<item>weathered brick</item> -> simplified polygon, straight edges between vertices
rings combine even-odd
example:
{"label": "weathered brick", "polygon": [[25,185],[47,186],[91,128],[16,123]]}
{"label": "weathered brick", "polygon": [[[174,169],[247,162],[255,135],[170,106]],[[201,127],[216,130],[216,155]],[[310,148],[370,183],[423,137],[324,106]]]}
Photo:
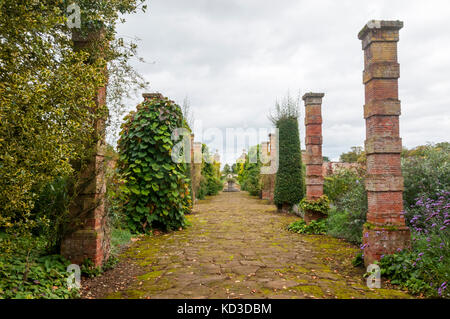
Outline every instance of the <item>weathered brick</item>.
{"label": "weathered brick", "polygon": [[364,52],[364,63],[363,82],[365,86],[365,97],[364,116],[366,120],[366,134],[365,149],[367,157],[367,174],[365,183],[368,199],[368,206],[367,221],[371,226],[364,230],[364,257],[366,265],[380,259],[380,255],[392,253],[409,245],[410,236],[404,220],[402,195],[403,187],[400,158],[402,147],[399,131],[400,102],[398,98],[398,79],[400,75],[399,65],[397,61],[397,43],[399,39],[399,31],[404,24],[399,21],[370,21],[357,36],[362,40],[362,45]]}
{"label": "weathered brick", "polygon": [[321,136],[322,134],[322,130],[321,125],[311,124],[313,125],[307,125],[306,128],[306,135],[309,136]]}
{"label": "weathered brick", "polygon": [[396,79],[400,77],[400,68],[398,63],[394,62],[380,62],[378,63],[373,63],[367,66],[367,69],[363,71],[363,83],[365,84],[374,79]]}
{"label": "weathered brick", "polygon": [[323,176],[323,165],[315,164],[317,165],[312,164],[308,164],[310,165],[306,165],[306,175],[309,176]]}
{"label": "weathered brick", "polygon": [[398,99],[398,83],[397,79],[374,79],[365,85],[365,95],[366,103],[373,100],[388,99]]}
{"label": "weathered brick", "polygon": [[365,182],[366,190],[369,191],[376,192],[403,191],[403,176],[395,176],[388,174],[380,175],[367,175]]}
{"label": "weathered brick", "polygon": [[368,103],[364,106],[364,118],[366,119],[372,116],[380,115],[381,116],[393,115],[394,116],[399,116],[401,113],[400,101],[392,99],[385,99],[383,100],[373,100]]}
{"label": "weathered brick", "polygon": [[365,147],[366,155],[382,153],[401,153],[402,149],[402,142],[401,138],[396,137],[384,136],[382,137],[376,136],[369,138],[365,141]]}
{"label": "weathered brick", "polygon": [[367,173],[369,175],[383,175],[387,174],[395,176],[401,176],[402,173],[401,168],[401,158],[400,154],[372,154],[367,157],[366,161]]}
{"label": "weathered brick", "polygon": [[399,120],[398,116],[373,116],[366,119],[366,139],[378,137],[399,137]]}

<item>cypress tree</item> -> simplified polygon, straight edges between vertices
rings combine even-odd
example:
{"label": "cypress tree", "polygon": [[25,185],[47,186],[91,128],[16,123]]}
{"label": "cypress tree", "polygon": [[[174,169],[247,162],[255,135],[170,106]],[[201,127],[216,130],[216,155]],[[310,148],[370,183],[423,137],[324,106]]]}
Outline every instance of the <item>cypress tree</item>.
{"label": "cypress tree", "polygon": [[274,197],[274,201],[279,209],[289,207],[299,202],[303,197],[304,189],[303,185],[304,183],[303,178],[301,152],[298,121],[298,102],[293,102],[289,96],[281,106],[277,104],[277,110],[278,114],[272,119],[278,129],[279,140],[278,142],[279,148],[278,152],[279,160],[278,170],[276,174]]}

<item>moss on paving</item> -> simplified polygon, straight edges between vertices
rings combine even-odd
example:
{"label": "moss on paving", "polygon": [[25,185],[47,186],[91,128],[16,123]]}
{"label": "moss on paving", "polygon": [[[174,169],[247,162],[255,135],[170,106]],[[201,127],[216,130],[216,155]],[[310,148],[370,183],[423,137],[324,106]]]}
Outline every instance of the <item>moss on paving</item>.
{"label": "moss on paving", "polygon": [[137,264],[144,270],[144,274],[136,278],[135,282],[122,290],[105,296],[112,299],[123,298],[311,298],[411,298],[408,294],[400,290],[367,288],[363,276],[364,270],[351,266],[351,260],[359,249],[355,246],[335,238],[317,235],[302,235],[289,232],[285,228],[299,217],[287,214],[279,214],[274,207],[243,192],[237,193],[222,193],[199,202],[195,209],[195,213],[187,216],[191,226],[183,230],[166,234],[144,237],[132,245],[121,257]]}

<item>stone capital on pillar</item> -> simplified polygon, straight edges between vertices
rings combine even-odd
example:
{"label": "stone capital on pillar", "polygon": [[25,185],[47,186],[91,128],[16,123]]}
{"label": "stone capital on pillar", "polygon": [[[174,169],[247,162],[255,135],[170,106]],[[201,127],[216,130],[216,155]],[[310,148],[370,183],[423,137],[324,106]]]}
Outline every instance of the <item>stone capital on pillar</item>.
{"label": "stone capital on pillar", "polygon": [[403,28],[403,22],[401,21],[371,20],[365,25],[359,33],[358,37],[362,42],[362,48],[366,49],[368,45],[374,42],[399,42],[399,30]]}
{"label": "stone capital on pillar", "polygon": [[310,92],[305,94],[304,94],[302,98],[304,101],[306,106],[311,105],[318,104],[322,104],[322,98],[323,98],[325,94],[323,93],[314,93]]}

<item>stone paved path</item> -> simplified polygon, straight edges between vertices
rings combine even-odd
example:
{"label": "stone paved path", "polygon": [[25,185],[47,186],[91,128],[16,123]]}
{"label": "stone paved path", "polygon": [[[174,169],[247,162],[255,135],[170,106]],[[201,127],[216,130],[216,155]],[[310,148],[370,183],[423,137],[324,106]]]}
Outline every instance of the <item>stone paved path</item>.
{"label": "stone paved path", "polygon": [[358,247],[330,237],[293,234],[285,230],[288,224],[299,218],[295,216],[277,213],[275,207],[244,192],[237,193],[224,193],[200,202],[196,207],[196,212],[188,217],[192,226],[184,230],[163,235],[145,237],[131,246],[122,257],[129,262],[137,263],[144,273],[131,285],[120,291],[110,294],[107,298],[361,298],[410,298],[405,292],[391,289],[381,289],[371,290],[366,287],[362,276],[364,271],[353,267],[351,261]]}

